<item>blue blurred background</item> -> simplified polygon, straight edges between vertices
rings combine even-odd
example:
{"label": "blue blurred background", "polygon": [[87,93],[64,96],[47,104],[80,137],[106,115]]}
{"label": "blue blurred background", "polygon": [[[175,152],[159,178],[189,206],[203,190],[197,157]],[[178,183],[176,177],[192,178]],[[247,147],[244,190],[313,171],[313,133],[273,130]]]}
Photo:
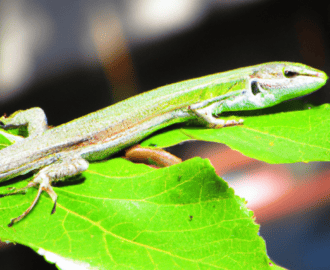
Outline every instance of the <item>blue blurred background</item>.
{"label": "blue blurred background", "polygon": [[[330,74],[329,56],[330,2],[314,0],[233,0],[229,1],[199,0],[128,0],[116,1],[96,0],[58,1],[43,0],[0,0],[0,115],[9,114],[17,110],[38,106],[45,110],[50,125],[55,126],[147,90],[178,81],[245,66],[272,61],[289,61],[305,63]],[[176,154],[184,159],[197,155],[209,158],[216,168],[218,174],[230,183],[239,195],[247,198],[249,207],[255,212],[256,221],[261,225],[260,235],[265,239],[269,256],[276,263],[288,269],[330,269],[330,262],[327,257],[330,252],[330,224],[329,220],[330,200],[329,163],[271,165],[248,158],[222,145],[209,143],[187,143],[172,149]],[[0,243],[0,269],[56,269],[33,251],[23,246]],[[328,85],[303,100],[316,105],[330,101]]]}

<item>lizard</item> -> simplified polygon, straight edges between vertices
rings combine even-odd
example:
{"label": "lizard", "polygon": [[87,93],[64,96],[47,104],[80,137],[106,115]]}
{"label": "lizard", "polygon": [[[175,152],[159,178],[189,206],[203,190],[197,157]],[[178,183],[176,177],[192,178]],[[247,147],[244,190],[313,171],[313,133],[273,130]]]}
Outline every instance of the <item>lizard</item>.
{"label": "lizard", "polygon": [[[150,134],[163,128],[178,123],[190,123],[204,126],[208,128],[219,128],[243,124],[243,120],[221,120],[221,113],[248,110],[254,110],[273,106],[284,101],[309,94],[321,88],[326,82],[328,77],[324,72],[300,63],[282,62],[271,62],[214,74],[167,85],[141,94],[56,127],[48,128],[47,119],[43,110],[37,107],[15,112],[8,117],[4,116],[0,118],[3,128],[7,129],[23,125],[27,127],[29,136],[25,138],[13,136],[8,138],[16,142],[0,151],[0,182],[31,172],[35,172],[32,180],[25,187],[3,195],[6,196],[21,193],[32,187],[38,187],[38,192],[32,203],[24,213],[10,221],[9,227],[23,218],[33,209],[43,191],[47,192],[54,203],[51,213],[55,213],[57,196],[52,187],[52,182],[62,180],[79,174],[87,170],[90,162],[102,160],[126,148],[135,145]],[[180,162],[179,158],[168,162],[168,165]],[[162,156],[163,152],[155,152],[156,156]],[[151,154],[151,149],[143,153]],[[139,148],[133,148],[139,153]]]}

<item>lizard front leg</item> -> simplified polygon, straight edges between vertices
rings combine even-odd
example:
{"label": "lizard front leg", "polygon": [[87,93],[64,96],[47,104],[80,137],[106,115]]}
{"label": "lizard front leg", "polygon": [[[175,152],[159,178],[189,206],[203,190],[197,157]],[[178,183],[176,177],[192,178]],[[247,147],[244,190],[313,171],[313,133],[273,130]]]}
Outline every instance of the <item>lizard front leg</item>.
{"label": "lizard front leg", "polygon": [[25,217],[33,208],[36,204],[39,199],[40,195],[42,191],[46,191],[54,202],[54,206],[51,213],[52,215],[56,209],[57,196],[52,187],[51,184],[54,181],[62,180],[68,177],[76,175],[86,170],[87,170],[89,163],[84,159],[79,156],[65,156],[58,161],[42,169],[38,172],[30,183],[25,187],[21,189],[18,189],[11,193],[7,194],[3,194],[2,197],[21,193],[25,191],[31,187],[39,186],[38,192],[34,200],[27,210],[21,215],[16,218],[12,219],[8,227],[10,227]]}
{"label": "lizard front leg", "polygon": [[196,116],[206,122],[207,127],[212,128],[220,128],[228,126],[240,125],[243,124],[243,119],[237,120],[239,121],[233,120],[225,120],[217,118],[213,116],[213,112],[215,111],[215,108],[220,107],[223,101],[218,101],[220,102],[215,102],[208,106],[200,108],[195,109],[191,107],[191,111],[196,114]]}

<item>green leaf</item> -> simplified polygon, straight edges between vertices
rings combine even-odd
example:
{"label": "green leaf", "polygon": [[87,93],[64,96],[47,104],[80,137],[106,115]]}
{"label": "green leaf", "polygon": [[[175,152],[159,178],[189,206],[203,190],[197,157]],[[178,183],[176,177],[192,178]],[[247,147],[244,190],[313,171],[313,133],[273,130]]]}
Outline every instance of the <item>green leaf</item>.
{"label": "green leaf", "polygon": [[[164,148],[189,140],[199,140],[223,143],[247,156],[270,163],[288,163],[318,161],[330,161],[330,107],[328,103],[324,105],[301,111],[282,112],[274,114],[256,116],[240,117],[245,120],[243,125],[218,129],[184,128],[176,129],[161,133],[148,139],[141,143],[142,146],[157,145],[157,147]],[[224,119],[231,119],[234,117],[220,117]],[[238,119],[237,116],[233,119]]]}
{"label": "green leaf", "polygon": [[[40,253],[52,253],[91,268],[104,269],[158,269],[187,268],[198,269],[282,269],[272,263],[267,256],[263,239],[258,236],[258,226],[253,221],[252,212],[246,209],[244,200],[235,195],[225,182],[214,173],[214,169],[207,160],[196,158],[172,167],[156,170],[143,165],[136,165],[122,159],[115,159],[105,162],[91,164],[89,170],[81,178],[69,185],[54,188],[59,197],[56,214],[50,215],[52,203],[47,194],[42,194],[40,201],[29,215],[11,228],[6,227],[11,219],[21,214],[29,206],[36,194],[36,189],[30,189],[26,195],[9,196],[0,199],[0,239],[17,242],[28,246]],[[321,160],[329,160],[328,124],[329,120],[329,104],[307,110],[252,116],[237,116],[233,119],[245,118],[244,125],[216,130],[197,128],[178,129],[159,134],[144,141],[143,145],[155,144],[159,147],[165,147],[193,139],[221,142],[249,156],[274,163]],[[18,177],[10,185],[18,188],[26,185],[23,177]],[[0,134],[0,146],[5,147],[11,143]],[[5,186],[0,187],[0,194],[8,192]],[[14,130],[12,134],[23,134]]]}
{"label": "green leaf", "polygon": [[[0,236],[2,241],[7,240],[29,246],[35,250],[45,250],[98,269],[257,269],[273,269],[267,256],[264,240],[258,236],[259,225],[255,224],[252,217],[253,213],[246,208],[244,200],[235,195],[233,190],[222,179],[217,176],[209,161],[195,158],[174,166],[161,169],[154,169],[144,165],[138,165],[119,158],[104,162],[91,164],[88,170],[83,174],[83,178],[76,178],[72,185],[53,187],[58,196],[57,212],[51,216],[52,202],[47,194],[43,194],[35,209],[25,218],[10,228],[6,227],[10,219],[19,215],[28,207],[36,194],[36,189],[29,189],[26,195],[20,195],[4,197],[0,199]],[[11,183],[12,186],[19,187],[26,185],[25,181]],[[0,193],[6,193],[6,187],[1,186]]]}
{"label": "green leaf", "polygon": [[[2,128],[0,128],[0,150],[12,144],[12,143],[10,139],[11,134],[12,135],[16,136],[15,135],[23,136],[27,134],[26,129],[26,127],[22,127],[18,128],[15,128],[7,130],[5,130]],[[8,137],[5,136],[5,134],[8,134]]]}
{"label": "green leaf", "polygon": [[0,134],[0,150],[12,144],[11,143],[6,137],[5,137]]}

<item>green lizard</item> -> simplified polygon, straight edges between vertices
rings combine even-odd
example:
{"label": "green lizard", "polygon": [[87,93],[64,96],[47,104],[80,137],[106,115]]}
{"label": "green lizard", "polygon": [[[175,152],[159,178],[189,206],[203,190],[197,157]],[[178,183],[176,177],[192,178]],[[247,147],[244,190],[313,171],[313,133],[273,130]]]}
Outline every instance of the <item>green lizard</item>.
{"label": "green lizard", "polygon": [[187,122],[201,124],[212,129],[241,124],[243,121],[230,120],[226,121],[217,117],[223,112],[228,111],[254,110],[275,105],[283,101],[308,94],[322,87],[327,82],[327,75],[321,71],[302,64],[285,62],[273,62],[225,72],[185,81],[165,86],[139,95],[54,128],[48,129],[46,116],[41,108],[34,108],[16,112],[8,117],[0,117],[4,128],[9,128],[27,124],[29,137],[22,139],[11,137],[16,143],[0,151],[0,182],[31,172],[36,171],[33,180],[24,188],[2,196],[20,193],[31,187],[39,186],[37,195],[29,208],[20,216],[11,220],[10,227],[27,215],[37,202],[42,191],[46,191],[55,203],[51,213],[55,212],[57,196],[51,186],[52,182],[76,175],[88,169],[89,161],[101,160],[125,148],[134,145],[150,134],[160,129],[173,124]]}

